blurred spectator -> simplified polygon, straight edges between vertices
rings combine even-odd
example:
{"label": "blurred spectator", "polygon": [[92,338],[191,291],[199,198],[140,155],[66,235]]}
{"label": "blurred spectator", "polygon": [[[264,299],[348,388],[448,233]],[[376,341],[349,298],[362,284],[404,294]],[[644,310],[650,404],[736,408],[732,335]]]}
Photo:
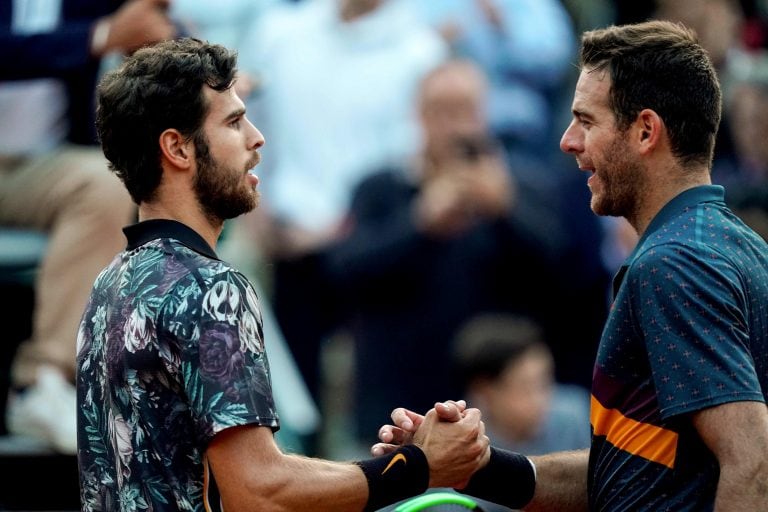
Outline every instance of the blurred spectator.
{"label": "blurred spectator", "polygon": [[37,276],[32,337],[18,348],[12,373],[14,391],[8,399],[7,428],[14,433],[39,437],[63,453],[76,453],[74,375],[77,326],[95,276],[125,244],[121,228],[132,220],[135,208],[118,180],[108,171],[106,160],[94,142],[93,95],[101,58],[109,53],[133,51],[140,46],[173,36],[175,30],[165,14],[168,0],[132,0],[126,3],[89,0],[63,0],[59,2],[16,0],[0,5],[0,44],[5,49],[0,69],[0,225],[42,230],[50,236],[47,251]]}
{"label": "blurred spectator", "polygon": [[641,22],[652,18],[657,5],[657,0],[613,0],[615,12],[615,24],[623,24]]}
{"label": "blurred spectator", "polygon": [[764,238],[768,241],[768,145],[764,142],[768,137],[768,52],[762,51],[749,55],[744,55],[734,67],[730,93],[725,102],[725,108],[732,121],[731,128],[735,145],[737,169],[724,184],[726,188],[726,200],[733,210]]}
{"label": "blurred spectator", "polygon": [[411,155],[418,146],[418,130],[410,108],[419,79],[446,57],[446,48],[434,32],[411,16],[398,0],[312,0],[293,5],[277,6],[261,18],[242,47],[242,70],[254,74],[262,87],[256,93],[255,113],[266,122],[265,134],[273,148],[263,163],[269,166],[269,179],[264,180],[264,199],[278,227],[286,226],[287,232],[269,248],[279,253],[299,254],[327,240],[338,227],[346,211],[351,189],[370,169]]}
{"label": "blurred spectator", "polygon": [[574,59],[575,41],[572,20],[560,0],[407,0],[429,23],[438,28],[450,46],[455,56],[474,60],[488,75],[490,85],[486,108],[491,130],[513,150],[537,153],[556,151],[552,125],[554,97],[559,91]]}
{"label": "blurred spectator", "polygon": [[[680,22],[695,30],[701,44],[708,52],[718,74],[724,96],[729,94],[733,61],[744,51],[744,13],[740,0],[656,0],[655,18]],[[732,121],[728,112],[724,110],[717,136],[713,166],[713,175],[716,183],[722,174],[729,172],[728,168],[733,166],[735,151],[731,128]]]}
{"label": "blurred spectator", "polygon": [[85,0],[62,0],[58,2],[39,2],[32,0],[15,0],[11,2],[3,2],[0,8],[0,42],[4,50],[4,58],[0,66],[0,80],[13,80],[37,78],[60,78],[67,94],[68,140],[75,143],[90,144],[94,142],[93,92],[100,64],[100,58],[113,52],[133,51],[141,46],[172,36],[176,30],[165,13],[169,0],[132,0],[125,3],[117,0],[107,1]]}
{"label": "blurred spectator", "polygon": [[453,348],[454,364],[468,403],[483,410],[487,433],[493,445],[529,455],[538,455],[556,451],[588,448],[590,443],[589,416],[590,401],[588,392],[584,387],[560,384],[555,381],[554,360],[545,340],[543,330],[531,319],[504,314],[484,314],[471,319],[460,329]]}
{"label": "blurred spectator", "polygon": [[764,0],[741,0],[741,5],[744,11],[745,18],[745,22],[743,35],[744,43],[747,48],[756,50],[761,49],[768,49],[768,3]]}
{"label": "blurred spectator", "polygon": [[436,396],[455,396],[459,388],[451,377],[449,347],[459,325],[478,312],[493,310],[514,311],[541,317],[547,315],[544,295],[552,292],[550,265],[557,228],[553,215],[534,194],[516,181],[501,147],[490,137],[484,106],[487,83],[481,71],[469,61],[450,61],[429,74],[422,83],[418,106],[423,132],[424,149],[404,168],[386,169],[364,179],[354,194],[346,236],[320,254],[330,281],[344,296],[350,312],[349,325],[355,348],[354,406],[352,412],[360,441],[368,440],[396,405],[420,410],[433,405]]}
{"label": "blurred spectator", "polygon": [[[468,320],[458,332],[452,349],[453,365],[465,399],[473,406],[482,409],[487,434],[493,445],[528,455],[539,455],[557,451],[588,448],[590,444],[590,396],[585,387],[556,383],[553,356],[545,340],[543,331],[536,322],[526,317],[502,313],[492,314],[481,314]],[[511,509],[494,503],[481,502],[483,512],[503,512]]]}
{"label": "blurred spectator", "polygon": [[238,51],[242,49],[250,31],[261,15],[271,7],[285,2],[285,0],[219,0],[215,2],[204,0],[173,0],[170,6],[169,15],[186,29],[190,35],[204,39]]}
{"label": "blurred spectator", "polygon": [[[181,26],[188,35],[227,47],[243,54],[247,54],[249,49],[244,46],[249,38],[249,33],[258,21],[259,17],[272,7],[285,3],[287,0],[219,0],[215,2],[208,0],[173,0],[170,6],[169,14],[176,23]],[[237,80],[234,87],[239,96],[246,100],[253,90],[259,87],[257,78],[248,73],[239,71]]]}
{"label": "blurred spectator", "polygon": [[411,107],[419,79],[446,57],[446,48],[436,33],[413,18],[398,0],[313,0],[273,8],[259,20],[241,50],[241,70],[254,76],[260,86],[249,105],[267,140],[262,172],[262,207],[250,219],[258,228],[258,248],[271,266],[272,301],[280,325],[313,394],[318,398],[320,344],[338,321],[337,303],[328,287],[323,287],[312,252],[332,241],[342,227],[353,187],[367,174],[393,160],[398,161],[415,152],[418,145],[418,132]]}
{"label": "blurred spectator", "polygon": [[588,30],[607,26],[615,22],[617,15],[617,9],[616,2],[612,0],[562,0],[563,4],[568,11],[573,21],[575,33],[580,34]]}
{"label": "blurred spectator", "polygon": [[716,69],[722,71],[727,67],[729,54],[733,50],[742,46],[742,34],[744,19],[744,14],[739,0],[656,0],[655,18],[681,22],[695,30],[700,43],[708,52]]}

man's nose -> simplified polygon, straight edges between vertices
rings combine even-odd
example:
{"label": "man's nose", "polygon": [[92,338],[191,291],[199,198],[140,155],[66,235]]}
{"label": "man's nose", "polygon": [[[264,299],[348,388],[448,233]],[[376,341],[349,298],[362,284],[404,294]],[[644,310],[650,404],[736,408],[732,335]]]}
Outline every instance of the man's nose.
{"label": "man's nose", "polygon": [[252,133],[250,138],[251,144],[254,149],[259,149],[265,144],[265,140],[261,132],[249,121],[248,122],[249,126],[253,133]]}
{"label": "man's nose", "polygon": [[560,145],[561,150],[566,153],[575,153],[580,152],[583,148],[583,144],[580,135],[576,132],[578,132],[575,119],[569,125],[566,129],[561,138]]}

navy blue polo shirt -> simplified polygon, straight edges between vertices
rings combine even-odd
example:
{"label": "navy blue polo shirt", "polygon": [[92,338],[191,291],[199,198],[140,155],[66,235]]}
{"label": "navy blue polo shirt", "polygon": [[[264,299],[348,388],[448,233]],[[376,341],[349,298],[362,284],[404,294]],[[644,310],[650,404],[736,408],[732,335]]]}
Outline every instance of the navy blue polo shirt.
{"label": "navy blue polo shirt", "polygon": [[600,343],[593,378],[591,422],[593,431],[589,468],[590,509],[595,510],[661,511],[712,510],[719,472],[717,461],[702,442],[689,419],[692,412],[735,401],[765,401],[764,390],[768,390],[768,244],[725,207],[723,187],[708,185],[687,190],[670,201],[654,218],[614,282],[615,297]]}

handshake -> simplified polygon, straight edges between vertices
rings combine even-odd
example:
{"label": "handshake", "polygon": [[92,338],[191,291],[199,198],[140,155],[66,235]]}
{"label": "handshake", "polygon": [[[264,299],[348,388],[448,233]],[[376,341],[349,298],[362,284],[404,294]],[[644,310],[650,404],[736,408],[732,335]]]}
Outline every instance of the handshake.
{"label": "handshake", "polygon": [[375,456],[390,454],[402,445],[414,445],[419,447],[427,457],[430,473],[429,487],[453,487],[459,489],[464,488],[473,474],[488,463],[490,456],[490,440],[485,434],[485,426],[481,419],[481,412],[475,408],[467,409],[465,400],[440,402],[424,416],[403,408],[396,408],[391,415],[394,425],[385,425],[380,428],[378,435],[381,442],[372,446],[371,453]]}
{"label": "handshake", "polygon": [[[379,485],[371,485],[396,466],[402,466],[392,473],[402,472],[402,479],[395,477],[403,483],[407,481],[410,468],[406,468],[409,462],[425,457],[429,475],[428,487],[450,487],[470,495],[514,508],[522,507],[532,499],[535,487],[535,467],[527,457],[513,452],[492,448],[478,409],[466,407],[466,402],[462,400],[436,403],[434,408],[422,415],[403,408],[396,408],[391,415],[393,425],[383,425],[378,431],[379,442],[370,447],[374,459],[362,467],[371,489],[384,489]],[[368,503],[392,501],[387,496],[372,496]]]}

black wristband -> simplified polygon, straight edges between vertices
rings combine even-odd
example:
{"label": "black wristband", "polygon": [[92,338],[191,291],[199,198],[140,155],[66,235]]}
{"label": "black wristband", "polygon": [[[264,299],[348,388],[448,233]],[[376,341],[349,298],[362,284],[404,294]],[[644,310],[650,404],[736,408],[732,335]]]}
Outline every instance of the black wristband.
{"label": "black wristband", "polygon": [[374,511],[396,502],[415,495],[421,494],[427,490],[430,478],[428,461],[422,450],[414,445],[406,445],[387,455],[356,462],[361,468],[368,482],[369,494],[365,512]]}
{"label": "black wristband", "polygon": [[536,480],[535,470],[530,460],[526,457],[517,453],[492,447],[489,463],[473,475],[465,489],[456,489],[460,492],[515,509],[520,509],[531,501],[534,495]]}

